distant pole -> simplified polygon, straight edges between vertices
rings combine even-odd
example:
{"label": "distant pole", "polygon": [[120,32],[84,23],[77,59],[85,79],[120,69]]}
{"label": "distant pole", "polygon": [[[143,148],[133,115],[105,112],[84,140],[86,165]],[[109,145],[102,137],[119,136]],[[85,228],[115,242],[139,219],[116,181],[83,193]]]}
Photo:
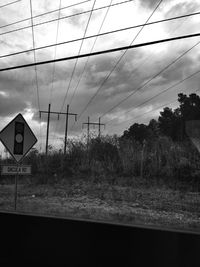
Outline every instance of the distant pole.
{"label": "distant pole", "polygon": [[87,127],[88,125],[87,130],[87,140],[89,146],[89,137],[90,131],[89,133],[90,125],[90,117],[88,115],[88,122]]}
{"label": "distant pole", "polygon": [[98,136],[100,139],[101,131],[101,118],[99,116],[99,123],[98,128],[99,126],[99,132]]}
{"label": "distant pole", "polygon": [[66,121],[65,129],[65,133],[64,146],[64,154],[66,154],[67,139],[68,129],[68,121],[69,109],[69,105],[67,105]]}
{"label": "distant pole", "polygon": [[46,142],[46,156],[48,153],[48,145],[49,133],[49,129],[50,115],[51,104],[49,104],[48,108],[48,112],[47,127]]}
{"label": "distant pole", "polygon": [[46,113],[44,114],[48,114],[47,127],[46,144],[46,155],[48,152],[48,144],[49,128],[50,118],[50,114],[54,114],[58,116],[58,121],[60,116],[61,115],[65,115],[66,117],[66,123],[64,143],[64,155],[66,152],[66,146],[65,148],[67,140],[68,124],[68,118],[69,116],[73,116],[75,117],[75,121],[77,121],[77,114],[75,113],[69,113],[69,105],[67,105],[67,112],[61,112],[53,111],[49,111],[51,110],[51,106],[49,103],[49,106],[48,111],[40,111],[40,116],[41,118],[41,114]]}
{"label": "distant pole", "polygon": [[103,124],[102,125],[101,120],[99,116],[99,122],[90,122],[90,118],[88,116],[88,122],[83,123],[83,125],[87,125],[87,137],[88,141],[87,141],[89,144],[90,132],[90,126],[98,126],[98,135],[100,138],[101,132],[101,126],[104,126],[105,129],[105,124]]}

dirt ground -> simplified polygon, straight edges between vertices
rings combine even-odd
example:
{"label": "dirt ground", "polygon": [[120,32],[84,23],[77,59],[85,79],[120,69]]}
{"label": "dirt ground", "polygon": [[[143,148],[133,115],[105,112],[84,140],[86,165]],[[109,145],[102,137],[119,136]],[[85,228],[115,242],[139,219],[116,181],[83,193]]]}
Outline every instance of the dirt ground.
{"label": "dirt ground", "polygon": [[[76,180],[76,181],[51,185],[18,184],[18,188],[17,211],[26,212],[33,212],[38,214],[97,220],[118,223],[132,224],[154,226],[184,230],[191,230],[200,233],[200,194],[197,192],[182,192],[155,186],[149,187],[140,186],[136,188],[131,186],[111,185],[107,183],[94,183],[82,180]],[[14,211],[14,184],[2,184],[0,187],[0,210]]]}

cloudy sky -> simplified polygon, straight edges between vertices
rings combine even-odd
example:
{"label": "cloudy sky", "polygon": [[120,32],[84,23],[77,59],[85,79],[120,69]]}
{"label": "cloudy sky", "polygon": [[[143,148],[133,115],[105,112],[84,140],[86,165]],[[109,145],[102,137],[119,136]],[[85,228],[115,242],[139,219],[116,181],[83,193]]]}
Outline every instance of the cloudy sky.
{"label": "cloudy sky", "polygon": [[[101,122],[107,124],[103,134],[120,134],[134,122],[143,123],[148,123],[151,118],[157,118],[159,112],[165,105],[173,108],[177,106],[176,98],[179,92],[191,93],[200,89],[200,73],[195,75],[181,83],[181,81],[199,70],[200,46],[196,45],[200,40],[200,36],[188,39],[149,46],[119,52],[43,65],[36,68],[32,67],[0,72],[0,130],[19,113],[22,113],[38,138],[37,146],[44,150],[45,142],[47,116],[43,114],[39,118],[39,110],[46,111],[50,102],[52,111],[66,112],[67,104],[70,104],[70,112],[78,114],[78,121],[74,124],[74,117],[69,117],[69,137],[80,136],[85,130],[81,123],[85,123],[90,115],[90,122],[97,122],[101,116]],[[200,15],[193,16],[176,20],[128,30],[84,40],[37,50],[35,54],[31,51],[12,56],[2,56],[30,49],[54,44],[145,23],[150,16],[149,22],[200,11],[200,0],[137,0],[132,1],[118,0],[31,0],[22,0],[7,6],[5,4],[13,2],[12,0],[0,0],[0,69],[7,67],[41,61],[104,50],[134,44],[195,33],[199,32]],[[60,140],[64,137],[65,116],[60,116],[59,121],[56,115],[52,114],[50,124],[50,144],[57,147],[62,145]],[[33,34],[31,26],[31,4],[33,17]],[[158,8],[153,12],[159,2],[161,2]],[[166,89],[166,91],[156,97],[155,96]],[[173,61],[175,62],[170,67],[166,68]],[[42,16],[37,16],[47,12],[49,13]],[[44,23],[52,19],[54,22]],[[184,53],[186,54],[179,59],[177,59]],[[166,71],[161,72],[165,67]],[[190,52],[185,52],[191,48]]]}

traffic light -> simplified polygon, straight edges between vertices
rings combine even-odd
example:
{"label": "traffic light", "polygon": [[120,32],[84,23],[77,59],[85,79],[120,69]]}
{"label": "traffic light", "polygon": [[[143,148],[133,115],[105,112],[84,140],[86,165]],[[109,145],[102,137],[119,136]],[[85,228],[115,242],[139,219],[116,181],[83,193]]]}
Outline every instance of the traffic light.
{"label": "traffic light", "polygon": [[15,130],[14,147],[14,154],[23,155],[23,151],[24,137],[24,123],[22,122],[15,122]]}

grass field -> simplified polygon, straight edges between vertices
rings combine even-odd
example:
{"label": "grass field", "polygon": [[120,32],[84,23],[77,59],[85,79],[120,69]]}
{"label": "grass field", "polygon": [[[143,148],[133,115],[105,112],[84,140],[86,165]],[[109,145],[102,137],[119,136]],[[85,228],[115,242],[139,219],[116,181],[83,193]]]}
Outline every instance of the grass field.
{"label": "grass field", "polygon": [[[151,185],[147,186],[140,178],[134,178],[134,183],[128,186],[122,182],[114,185],[109,181],[100,181],[93,179],[75,178],[62,182],[56,183],[52,185],[38,185],[34,183],[20,183],[18,186],[18,192],[17,211],[32,212],[40,214],[100,220],[117,223],[134,224],[172,228],[182,230],[192,230],[200,233],[200,193],[187,191],[173,190],[165,186]],[[0,185],[0,210],[14,210],[14,184],[7,184]]]}

